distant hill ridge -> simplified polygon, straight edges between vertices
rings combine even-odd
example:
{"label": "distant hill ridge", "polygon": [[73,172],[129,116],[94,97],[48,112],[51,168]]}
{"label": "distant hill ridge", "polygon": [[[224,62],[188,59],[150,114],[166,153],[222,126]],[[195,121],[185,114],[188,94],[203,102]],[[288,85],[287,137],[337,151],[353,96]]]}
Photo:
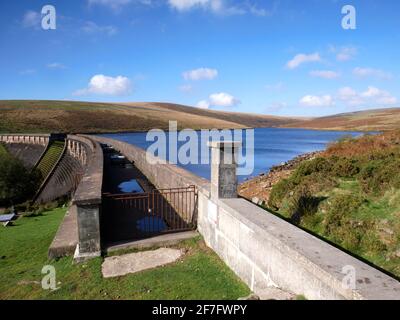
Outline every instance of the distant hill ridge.
{"label": "distant hill ridge", "polygon": [[201,109],[177,104],[156,102],[103,103],[72,101],[15,100],[0,100],[0,132],[69,132],[92,133],[113,132],[146,131],[153,128],[168,129],[168,120],[176,120],[180,129],[186,128],[201,129],[212,129],[272,127],[301,128],[328,130],[348,130],[375,131],[395,129],[400,127],[400,109],[395,108],[363,111],[316,118],[285,117],[266,115]]}

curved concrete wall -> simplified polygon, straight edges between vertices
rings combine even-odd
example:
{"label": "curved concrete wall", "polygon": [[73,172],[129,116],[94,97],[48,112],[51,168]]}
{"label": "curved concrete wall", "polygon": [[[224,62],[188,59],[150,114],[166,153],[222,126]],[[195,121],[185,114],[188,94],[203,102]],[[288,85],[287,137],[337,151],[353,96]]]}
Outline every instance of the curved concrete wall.
{"label": "curved concrete wall", "polygon": [[[80,182],[86,171],[86,169],[96,163],[96,170],[102,172],[102,152],[100,146],[95,142],[88,138],[74,135],[68,135],[66,142],[66,150],[55,169],[52,172],[49,180],[42,190],[36,201],[40,203],[54,200],[65,195],[72,195],[77,189]],[[49,142],[50,138],[50,134],[4,134],[0,136],[0,142],[4,142],[8,150],[23,161],[28,167],[33,167],[41,157]],[[100,185],[95,187],[101,190],[101,181]]]}
{"label": "curved concrete wall", "polygon": [[[129,159],[147,178],[151,183],[159,189],[186,188],[190,186],[194,186],[204,194],[209,194],[210,190],[210,185],[209,181],[194,174],[175,165],[155,164],[150,164],[147,157],[152,157],[149,155],[146,156],[146,152],[142,149],[132,145],[122,142],[107,138],[94,136],[91,138],[101,143],[110,145]],[[175,196],[175,201],[169,203],[181,217],[193,217],[194,223],[197,219],[196,213],[197,197],[193,202],[192,198],[186,196],[185,193],[177,193]],[[154,163],[157,161],[152,161],[150,162]]]}
{"label": "curved concrete wall", "polygon": [[8,135],[0,135],[0,142],[3,142],[10,153],[23,162],[26,167],[31,168],[35,166],[40,159],[47,147],[49,140],[49,135],[31,135],[12,134]]}
{"label": "curved concrete wall", "polygon": [[207,243],[244,282],[256,293],[270,286],[277,286],[285,290],[304,295],[309,299],[400,299],[400,283],[395,279],[374,268],[270,213],[243,199],[212,199],[210,195],[210,182],[171,164],[150,165],[146,160],[146,152],[139,148],[116,140],[100,137],[92,137],[97,141],[110,145],[130,159],[149,179],[156,186],[161,188],[184,187],[190,185],[198,185],[198,229]]}
{"label": "curved concrete wall", "polygon": [[36,202],[43,203],[51,201],[65,195],[73,195],[77,189],[80,182],[87,168],[93,157],[96,159],[98,150],[96,148],[94,142],[89,139],[72,135],[68,135],[66,142],[66,150],[47,183],[44,187],[36,201]]}

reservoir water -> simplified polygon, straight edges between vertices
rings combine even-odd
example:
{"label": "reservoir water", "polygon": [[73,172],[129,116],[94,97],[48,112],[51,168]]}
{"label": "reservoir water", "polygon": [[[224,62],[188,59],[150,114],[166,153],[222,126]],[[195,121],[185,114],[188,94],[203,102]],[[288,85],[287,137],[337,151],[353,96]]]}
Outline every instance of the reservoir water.
{"label": "reservoir water", "polygon": [[[358,136],[364,134],[359,132],[353,132],[323,131],[300,129],[270,128],[258,128],[254,130],[254,171],[248,175],[238,177],[240,181],[268,172],[271,167],[287,161],[301,154],[325,149],[328,143],[335,141],[346,135]],[[102,136],[133,144],[143,149],[146,149],[155,142],[146,140],[146,132],[135,133],[103,134]],[[210,166],[202,164],[185,164],[178,163],[178,165],[200,176],[210,180]],[[184,142],[178,142],[178,147],[186,143]]]}

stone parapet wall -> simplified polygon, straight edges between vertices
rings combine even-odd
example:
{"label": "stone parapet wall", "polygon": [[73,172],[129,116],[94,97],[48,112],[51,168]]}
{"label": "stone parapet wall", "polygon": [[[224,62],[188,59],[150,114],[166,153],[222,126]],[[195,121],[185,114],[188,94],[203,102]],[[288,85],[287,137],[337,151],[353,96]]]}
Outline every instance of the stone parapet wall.
{"label": "stone parapet wall", "polygon": [[276,286],[284,290],[303,295],[309,299],[400,299],[400,283],[395,279],[280,218],[243,199],[213,199],[210,194],[210,182],[172,164],[150,165],[146,159],[146,151],[126,143],[103,137],[93,137],[96,141],[112,146],[123,154],[139,168],[156,187],[161,188],[183,187],[193,185],[198,186],[198,229],[206,242],[237,275],[256,293],[261,292],[267,287]]}
{"label": "stone parapet wall", "polygon": [[177,188],[183,188],[194,185],[199,189],[202,189],[206,193],[210,191],[210,184],[208,180],[202,178],[172,164],[150,164],[147,160],[146,155],[146,151],[140,148],[127,143],[122,142],[112,139],[103,137],[93,136],[92,138],[100,143],[109,145],[124,155],[129,161],[134,162],[135,166],[148,178],[150,182],[160,189]]}

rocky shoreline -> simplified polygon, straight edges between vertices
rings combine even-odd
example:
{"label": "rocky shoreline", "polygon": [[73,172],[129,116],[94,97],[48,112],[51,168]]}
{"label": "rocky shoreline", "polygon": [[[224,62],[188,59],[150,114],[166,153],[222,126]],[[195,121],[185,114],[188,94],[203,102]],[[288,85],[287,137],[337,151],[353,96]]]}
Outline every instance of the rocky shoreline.
{"label": "rocky shoreline", "polygon": [[256,204],[261,205],[268,203],[270,193],[274,185],[283,179],[288,178],[297,167],[304,161],[310,160],[316,158],[324,152],[322,151],[317,151],[303,154],[296,157],[288,161],[276,166],[273,166],[268,173],[263,173],[258,176],[247,181],[239,185],[239,195],[251,201]]}

